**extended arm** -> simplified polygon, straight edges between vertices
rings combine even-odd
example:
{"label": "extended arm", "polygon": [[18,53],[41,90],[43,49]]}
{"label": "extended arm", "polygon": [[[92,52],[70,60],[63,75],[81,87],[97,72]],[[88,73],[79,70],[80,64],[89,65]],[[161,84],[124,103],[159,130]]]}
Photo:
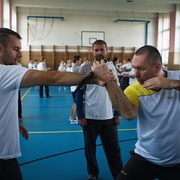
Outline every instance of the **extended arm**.
{"label": "extended arm", "polygon": [[[79,84],[87,75],[79,73],[67,72],[49,71],[44,71],[32,70],[28,70],[25,74],[23,78],[21,83],[21,87],[29,87],[41,85],[49,85],[71,86]],[[102,85],[102,82],[100,81],[95,77],[93,78],[91,78],[88,83],[93,84],[98,84]]]}

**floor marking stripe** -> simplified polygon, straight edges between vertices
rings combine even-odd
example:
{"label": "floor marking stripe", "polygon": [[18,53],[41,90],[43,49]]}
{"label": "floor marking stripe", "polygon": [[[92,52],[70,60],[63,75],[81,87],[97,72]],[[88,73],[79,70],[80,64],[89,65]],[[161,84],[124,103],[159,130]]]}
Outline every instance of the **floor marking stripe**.
{"label": "floor marking stripe", "polygon": [[[80,130],[74,130],[72,131],[39,131],[29,132],[29,134],[57,134],[60,133],[58,134],[63,133],[79,133],[84,131]],[[118,131],[135,131],[138,129],[134,128],[129,128],[125,129],[118,129]]]}
{"label": "floor marking stripe", "polygon": [[30,87],[23,95],[21,98],[21,102],[29,92],[30,91],[32,87]]}

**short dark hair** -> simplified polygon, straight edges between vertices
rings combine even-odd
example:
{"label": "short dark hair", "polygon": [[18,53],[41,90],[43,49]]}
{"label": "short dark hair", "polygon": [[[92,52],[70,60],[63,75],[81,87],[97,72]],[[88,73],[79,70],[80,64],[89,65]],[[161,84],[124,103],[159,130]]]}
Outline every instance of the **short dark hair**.
{"label": "short dark hair", "polygon": [[73,59],[73,63],[75,63],[75,62],[80,60],[81,57],[79,55],[75,55]]}
{"label": "short dark hair", "polygon": [[116,57],[114,57],[113,60],[113,62],[117,62],[118,58]]}
{"label": "short dark hair", "polygon": [[19,39],[22,39],[20,35],[16,32],[10,29],[6,28],[0,28],[0,45],[1,43],[4,47],[8,47],[7,46],[10,40],[9,37],[10,35],[14,36]]}
{"label": "short dark hair", "polygon": [[162,64],[162,58],[160,53],[154,46],[148,45],[144,45],[146,46],[143,46],[136,51],[135,54],[136,55],[140,55],[146,53],[147,53],[147,56],[149,64],[153,65],[159,62],[160,63]]}
{"label": "short dark hair", "polygon": [[42,56],[40,59],[41,62],[44,62],[45,61],[45,57]]}
{"label": "short dark hair", "polygon": [[102,44],[106,44],[105,45],[107,49],[107,43],[103,40],[96,40],[92,45],[92,49],[94,46],[95,45]]}

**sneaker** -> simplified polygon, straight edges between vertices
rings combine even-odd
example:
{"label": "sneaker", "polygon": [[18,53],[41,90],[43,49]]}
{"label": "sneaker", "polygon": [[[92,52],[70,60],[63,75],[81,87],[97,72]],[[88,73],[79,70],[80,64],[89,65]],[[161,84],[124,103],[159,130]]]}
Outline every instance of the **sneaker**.
{"label": "sneaker", "polygon": [[98,180],[98,178],[96,176],[90,175],[89,174],[88,180]]}
{"label": "sneaker", "polygon": [[78,120],[72,120],[71,119],[70,124],[78,124]]}
{"label": "sneaker", "polygon": [[73,120],[78,121],[78,117],[77,116],[74,120],[70,115],[69,121],[75,121]]}

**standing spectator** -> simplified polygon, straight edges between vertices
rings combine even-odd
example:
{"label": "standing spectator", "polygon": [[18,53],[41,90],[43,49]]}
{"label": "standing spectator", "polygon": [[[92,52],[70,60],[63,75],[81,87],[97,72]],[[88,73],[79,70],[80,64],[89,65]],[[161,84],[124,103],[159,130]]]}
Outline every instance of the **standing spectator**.
{"label": "standing spectator", "polygon": [[72,59],[68,59],[65,66],[66,68],[66,72],[72,72]]}
{"label": "standing spectator", "polygon": [[28,69],[35,69],[35,68],[33,60],[29,60],[28,67]]}
{"label": "standing spectator", "polygon": [[133,67],[132,67],[130,71],[126,73],[124,73],[124,76],[129,78],[129,84],[131,84],[135,82],[136,80],[135,75],[135,71]]}
{"label": "standing spectator", "polygon": [[126,89],[129,84],[129,77],[125,76],[127,75],[124,76],[124,74],[126,74],[131,70],[132,66],[129,58],[128,60],[126,59],[123,60],[122,71],[122,76],[123,74],[122,80],[121,87],[123,91]]}
{"label": "standing spectator", "polygon": [[23,120],[22,113],[22,108],[21,95],[20,91],[19,89],[18,96],[18,117],[21,122]]}
{"label": "standing spectator", "polygon": [[117,70],[118,74],[121,75],[122,71],[122,63],[123,65],[122,61],[121,61],[116,57],[114,57],[113,60],[112,60],[114,65]]}
{"label": "standing spectator", "polygon": [[[18,97],[18,117],[21,122],[23,120],[22,113],[22,108],[21,95],[20,90],[19,88]],[[22,67],[22,64],[18,62],[20,61],[16,60],[16,64]]]}
{"label": "standing spectator", "polygon": [[138,139],[135,145],[134,151],[131,151],[131,156],[127,163],[119,174],[116,180],[151,180],[155,179],[170,180],[180,180],[180,122],[180,71],[163,71],[162,58],[158,50],[154,46],[145,45],[137,50],[134,55],[132,61],[132,66],[134,67],[135,71],[136,82],[128,86],[123,93],[112,80],[113,76],[108,71],[108,69],[104,62],[94,64],[93,69],[94,73],[103,80],[106,80],[106,87],[111,98],[113,105],[127,120],[134,120],[137,114],[138,117],[137,122],[137,133]]}
{"label": "standing spectator", "polygon": [[[85,148],[85,154],[87,165],[87,170],[89,174],[88,180],[97,180],[99,175],[99,170],[97,161],[96,156],[96,141],[99,135],[101,140],[111,173],[114,179],[116,178],[119,172],[122,168],[122,163],[120,149],[118,141],[118,137],[117,126],[119,124],[120,120],[119,114],[115,113],[117,112],[113,110],[112,104],[107,91],[105,87],[101,87],[96,85],[86,85],[82,90],[77,91],[75,100],[77,108],[78,122],[83,128]],[[107,48],[107,44],[102,40],[98,40],[93,43],[92,48],[94,58],[93,62],[89,62],[85,64],[81,67],[79,72],[87,74],[91,73],[91,66],[94,64],[92,63],[100,60],[105,58],[108,52]],[[116,71],[113,73],[117,73]]]}
{"label": "standing spectator", "polygon": [[34,69],[37,70],[38,63],[39,63],[37,59],[35,59],[34,64]]}
{"label": "standing spectator", "polygon": [[72,66],[72,60],[70,59],[68,59],[66,65],[66,72],[71,72]]}
{"label": "standing spectator", "polygon": [[[77,55],[75,56],[74,56],[73,60],[73,64],[71,70],[71,72],[79,72],[81,57]],[[69,121],[70,119],[70,124],[78,124],[78,120],[76,116],[76,106],[75,102],[74,102],[71,109],[71,115]],[[71,86],[71,91],[73,98],[73,102],[74,100],[73,92],[75,91],[76,87],[77,86]]]}
{"label": "standing spectator", "polygon": [[[36,58],[34,61],[34,65],[32,69],[37,70],[37,65],[38,67],[39,62]],[[39,90],[39,86],[36,86],[36,89]]]}
{"label": "standing spectator", "polygon": [[[47,98],[51,98],[52,96],[49,95],[49,86],[45,85],[46,86],[41,85],[40,87],[39,85],[39,94],[40,98],[43,98],[43,87],[45,87],[45,91],[46,95]],[[47,71],[48,70],[46,66],[45,59],[46,58],[42,57],[40,63],[38,63],[37,68],[37,70],[43,71]]]}
{"label": "standing spectator", "polygon": [[[63,59],[60,61],[60,63],[58,69],[58,71],[63,72],[67,71],[66,70],[65,63]],[[61,86],[59,86],[59,90],[61,90]],[[66,86],[64,86],[64,90],[66,90]]]}
{"label": "standing spectator", "polygon": [[117,71],[118,75],[118,79],[117,80],[119,81],[120,85],[121,89],[123,85],[122,86],[123,80],[122,67],[123,64],[122,61],[121,61],[116,57],[113,58],[113,63]]}
{"label": "standing spectator", "polygon": [[89,62],[88,58],[86,57],[84,57],[82,63],[79,65],[82,66],[88,62]]}

